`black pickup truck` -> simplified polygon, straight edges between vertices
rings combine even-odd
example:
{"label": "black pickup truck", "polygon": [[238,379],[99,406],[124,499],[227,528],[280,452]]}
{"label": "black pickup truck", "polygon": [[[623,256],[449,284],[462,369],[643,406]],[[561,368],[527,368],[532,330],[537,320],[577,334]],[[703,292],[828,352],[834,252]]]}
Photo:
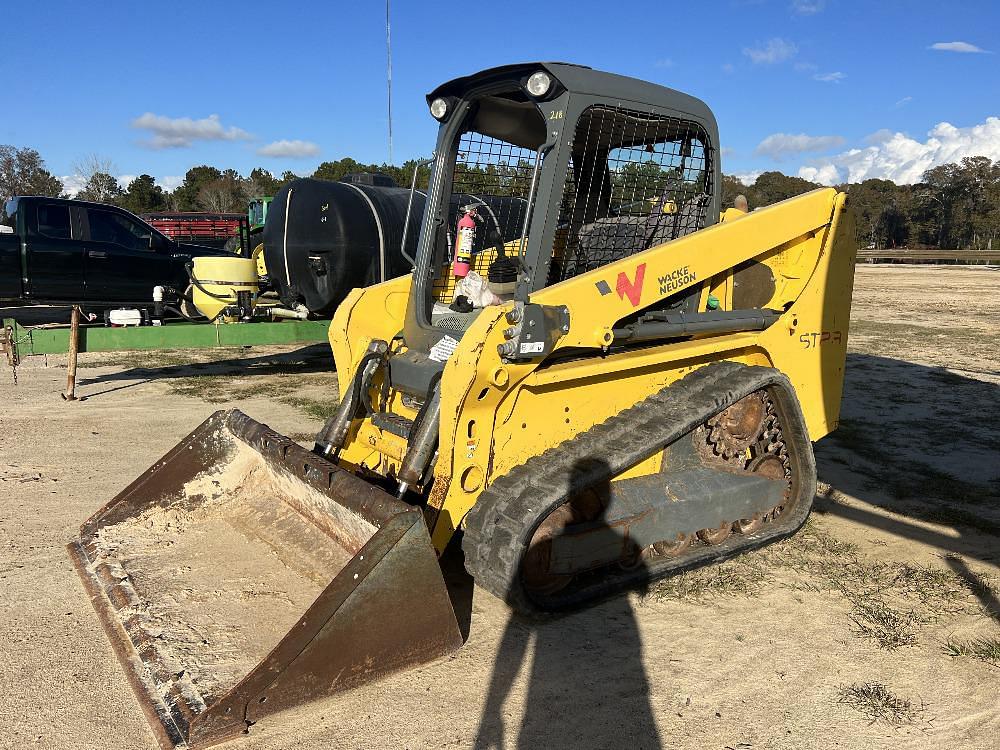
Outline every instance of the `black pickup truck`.
{"label": "black pickup truck", "polygon": [[110,205],[67,199],[25,196],[6,201],[0,213],[0,301],[27,303],[72,303],[100,307],[150,304],[153,286],[161,285],[184,291],[189,282],[185,266],[194,256],[231,255],[225,250],[175,242],[127,211]]}

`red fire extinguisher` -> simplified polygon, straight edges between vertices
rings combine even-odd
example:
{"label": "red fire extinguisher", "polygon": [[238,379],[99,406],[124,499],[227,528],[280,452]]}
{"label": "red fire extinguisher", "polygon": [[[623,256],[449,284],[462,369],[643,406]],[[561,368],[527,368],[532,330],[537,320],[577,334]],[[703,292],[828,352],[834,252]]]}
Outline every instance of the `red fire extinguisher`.
{"label": "red fire extinguisher", "polygon": [[464,214],[459,220],[457,226],[455,248],[453,264],[453,276],[463,278],[468,275],[471,266],[472,252],[476,228],[476,205],[471,205],[461,208]]}

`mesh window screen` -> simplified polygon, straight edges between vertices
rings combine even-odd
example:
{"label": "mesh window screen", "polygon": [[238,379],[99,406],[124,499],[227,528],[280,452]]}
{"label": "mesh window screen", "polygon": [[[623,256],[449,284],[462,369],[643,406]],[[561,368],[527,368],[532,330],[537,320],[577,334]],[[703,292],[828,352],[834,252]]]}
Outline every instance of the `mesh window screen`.
{"label": "mesh window screen", "polygon": [[438,302],[451,303],[456,280],[450,270],[455,238],[455,228],[462,207],[478,203],[477,212],[481,220],[477,223],[476,238],[473,247],[472,269],[485,278],[503,273],[516,275],[516,265],[508,264],[501,270],[495,262],[502,253],[512,259],[521,253],[521,238],[527,202],[537,159],[537,152],[473,131],[463,133],[459,141],[446,236],[448,249],[441,269],[434,282],[433,295]]}
{"label": "mesh window screen", "polygon": [[698,124],[670,117],[602,105],[587,109],[578,122],[561,207],[560,217],[548,283],[558,282],[706,227],[712,194],[712,150],[704,131]]}

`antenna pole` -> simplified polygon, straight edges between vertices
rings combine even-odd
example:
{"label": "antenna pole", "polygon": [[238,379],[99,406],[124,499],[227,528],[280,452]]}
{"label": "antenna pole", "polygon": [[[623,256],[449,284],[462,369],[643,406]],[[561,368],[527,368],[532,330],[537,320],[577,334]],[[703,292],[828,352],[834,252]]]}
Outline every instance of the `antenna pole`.
{"label": "antenna pole", "polygon": [[387,101],[388,123],[388,150],[389,164],[393,165],[392,128],[392,75],[391,52],[390,8],[390,0],[386,0],[386,40],[387,62]]}

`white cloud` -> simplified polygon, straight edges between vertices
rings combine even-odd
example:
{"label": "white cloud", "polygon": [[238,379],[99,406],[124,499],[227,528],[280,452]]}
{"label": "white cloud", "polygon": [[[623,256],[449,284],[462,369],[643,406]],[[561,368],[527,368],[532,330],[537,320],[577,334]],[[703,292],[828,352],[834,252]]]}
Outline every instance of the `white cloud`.
{"label": "white cloud", "polygon": [[907,104],[913,100],[913,96],[905,96],[895,102],[894,107],[897,109]]}
{"label": "white cloud", "polygon": [[776,133],[768,136],[759,143],[754,152],[756,155],[769,156],[778,160],[790,155],[825,151],[839,146],[844,143],[844,138],[836,135],[812,136],[804,134],[794,134]]}
{"label": "white cloud", "polygon": [[735,70],[735,66],[730,63],[724,63],[721,67],[722,71],[727,74],[732,74]]}
{"label": "white cloud", "polygon": [[[84,186],[86,181],[84,177],[80,175],[59,176],[59,178],[63,185],[64,192],[71,197],[75,197]],[[184,176],[164,176],[155,178],[155,182],[166,192],[170,192],[180,185],[184,180]],[[116,177],[118,185],[124,190],[128,189],[128,185],[139,175],[124,174]]]}
{"label": "white cloud", "polygon": [[825,6],[825,0],[792,0],[791,8],[794,13],[801,15],[812,15],[821,12]]}
{"label": "white cloud", "polygon": [[178,187],[184,182],[184,176],[164,176],[162,177],[156,178],[156,184],[162,187],[164,191],[171,192]]}
{"label": "white cloud", "polygon": [[672,68],[675,63],[671,58],[663,58],[655,61],[654,67],[659,68]]}
{"label": "white cloud", "polygon": [[794,56],[797,52],[797,45],[780,38],[772,38],[762,45],[755,47],[743,49],[743,53],[755,64],[772,64],[784,61]]}
{"label": "white cloud", "polygon": [[733,175],[742,183],[748,187],[753,185],[762,173],[762,171],[752,171],[752,172]]}
{"label": "white cloud", "polygon": [[973,44],[962,41],[955,41],[953,42],[940,42],[932,44],[929,48],[933,50],[963,53],[981,53],[988,54],[989,52]]}
{"label": "white cloud", "polygon": [[835,166],[831,164],[827,164],[819,167],[812,167],[804,166],[799,169],[798,176],[809,181],[825,185],[831,185],[839,183],[839,175]]}
{"label": "white cloud", "polygon": [[796,62],[793,66],[796,71],[803,72],[811,72],[817,70],[818,66],[812,63],[808,62],[803,62]]}
{"label": "white cloud", "polygon": [[818,180],[822,176],[825,183],[856,182],[872,178],[890,179],[900,184],[910,184],[919,181],[926,170],[970,156],[984,156],[993,160],[1000,160],[1000,117],[989,117],[982,123],[961,129],[947,122],[940,123],[928,132],[927,140],[919,141],[899,132],[880,131],[870,136],[869,147],[852,149],[800,169],[799,176]]}
{"label": "white cloud", "polygon": [[252,136],[241,128],[224,126],[216,114],[197,120],[185,117],[172,118],[147,112],[131,122],[133,128],[150,131],[152,137],[142,144],[154,149],[183,148],[192,146],[195,141],[220,141],[251,140]]}
{"label": "white cloud", "polygon": [[278,140],[261,147],[257,150],[257,154],[261,156],[277,158],[303,158],[317,156],[320,152],[320,147],[313,142],[300,140]]}
{"label": "white cloud", "polygon": [[58,178],[62,183],[64,193],[70,197],[75,197],[83,188],[86,182],[86,178],[78,174],[59,176]]}
{"label": "white cloud", "polygon": [[825,82],[838,83],[847,77],[846,74],[839,71],[822,74],[817,74],[813,76],[814,80]]}
{"label": "white cloud", "polygon": [[888,141],[893,137],[894,132],[886,128],[882,128],[864,137],[864,142],[870,145],[878,145]]}

